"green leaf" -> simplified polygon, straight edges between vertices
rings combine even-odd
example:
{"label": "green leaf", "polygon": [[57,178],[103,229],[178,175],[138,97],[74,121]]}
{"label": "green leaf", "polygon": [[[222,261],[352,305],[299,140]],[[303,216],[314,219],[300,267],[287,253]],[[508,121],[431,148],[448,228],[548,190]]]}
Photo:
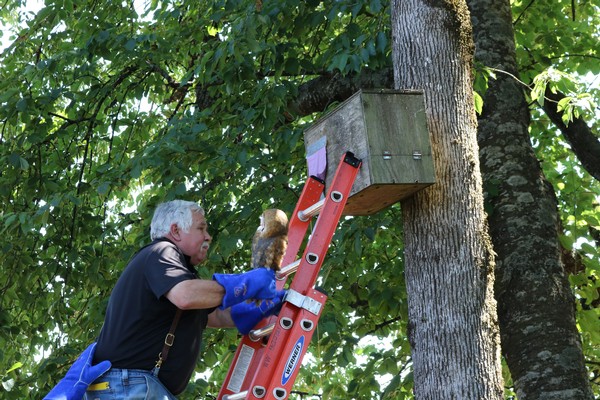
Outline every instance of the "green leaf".
{"label": "green leaf", "polygon": [[24,158],[19,155],[15,153],[13,153],[9,155],[9,163],[14,167],[18,169],[25,170],[29,169],[29,163]]}
{"label": "green leaf", "polygon": [[129,39],[125,44],[125,46],[124,46],[127,51],[132,51],[136,48],[137,44],[137,41],[133,39]]}
{"label": "green leaf", "polygon": [[388,40],[386,33],[382,31],[381,31],[377,33],[376,46],[377,51],[381,54],[385,54],[387,48]]}
{"label": "green leaf", "polygon": [[479,114],[481,115],[483,107],[483,98],[475,91],[473,91],[474,103],[475,111]]}
{"label": "green leaf", "polygon": [[28,100],[25,98],[21,98],[16,104],[16,108],[19,112],[23,112],[27,111],[28,107]]}
{"label": "green leaf", "polygon": [[342,72],[344,71],[348,62],[349,54],[345,53],[344,53],[336,55],[333,59],[332,62],[328,68],[329,71],[333,71],[333,70],[337,69]]}
{"label": "green leaf", "polygon": [[7,374],[23,367],[23,363],[19,362],[15,362],[6,372]]}
{"label": "green leaf", "polygon": [[102,182],[97,188],[97,192],[101,195],[106,195],[109,191],[111,187],[111,184],[108,182]]}
{"label": "green leaf", "polygon": [[369,7],[372,13],[379,13],[382,9],[383,6],[382,5],[380,0],[371,0],[369,3]]}

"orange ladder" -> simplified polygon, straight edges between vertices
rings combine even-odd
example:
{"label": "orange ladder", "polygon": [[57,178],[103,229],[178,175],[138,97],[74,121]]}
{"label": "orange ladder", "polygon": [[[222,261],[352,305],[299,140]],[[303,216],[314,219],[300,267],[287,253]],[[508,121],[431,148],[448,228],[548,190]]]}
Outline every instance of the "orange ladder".
{"label": "orange ladder", "polygon": [[[361,160],[355,157],[353,153],[347,152],[341,159],[326,197],[320,199],[324,189],[324,182],[314,177],[310,177],[304,187],[289,224],[288,231],[288,246],[283,262],[284,267],[277,273],[277,290],[283,289],[287,277],[295,272],[279,314],[263,320],[247,335],[243,337],[237,349],[228,373],[217,398],[219,400],[274,400],[282,400],[288,398],[328,296],[314,288],[324,258],[361,165]],[[306,234],[310,220],[317,215],[319,215],[301,258],[295,259]]]}

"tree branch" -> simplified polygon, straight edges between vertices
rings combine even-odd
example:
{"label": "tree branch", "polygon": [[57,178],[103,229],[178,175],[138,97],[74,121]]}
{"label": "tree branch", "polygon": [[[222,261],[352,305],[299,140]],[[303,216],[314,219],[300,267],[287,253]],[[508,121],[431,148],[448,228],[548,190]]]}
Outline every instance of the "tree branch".
{"label": "tree branch", "polygon": [[387,320],[375,325],[375,328],[374,328],[366,333],[365,336],[370,335],[375,333],[379,330],[398,321],[402,320],[402,316],[398,316],[389,320]]}
{"label": "tree branch", "polygon": [[304,116],[325,110],[331,103],[344,101],[361,88],[369,89],[376,88],[393,88],[393,70],[391,67],[375,71],[368,69],[363,70],[358,74],[350,74],[343,76],[339,74],[331,74],[320,76],[300,86],[298,90],[298,95],[292,102],[288,103],[288,111],[294,116]]}
{"label": "tree branch", "polygon": [[521,14],[517,17],[513,23],[513,26],[515,26],[523,16],[528,9],[532,6],[535,1],[536,0],[531,0],[528,5],[524,8]]}
{"label": "tree branch", "polygon": [[[574,117],[572,122],[567,126],[562,120],[563,112],[558,111],[558,102],[566,97],[563,93],[559,92],[553,93],[547,84],[544,96],[543,109],[553,123],[559,128],[570,145],[572,150],[588,173],[593,176],[596,180],[600,181],[600,141],[582,119]],[[490,70],[508,75],[527,88],[531,91],[531,87],[509,72],[494,68],[490,68]]]}
{"label": "tree branch", "polygon": [[552,101],[544,101],[543,108],[551,120],[561,131],[584,168],[597,180],[600,181],[600,141],[582,119],[574,117],[572,122],[567,126],[562,120],[562,112],[558,110],[558,102],[566,96],[560,92],[553,93],[546,87],[545,97]]}
{"label": "tree branch", "polygon": [[151,72],[156,72],[166,81],[168,86],[173,89],[176,90],[180,88],[180,84],[173,78],[169,75],[167,71],[166,71],[156,64],[150,61],[151,60],[146,60],[146,64],[150,67]]}

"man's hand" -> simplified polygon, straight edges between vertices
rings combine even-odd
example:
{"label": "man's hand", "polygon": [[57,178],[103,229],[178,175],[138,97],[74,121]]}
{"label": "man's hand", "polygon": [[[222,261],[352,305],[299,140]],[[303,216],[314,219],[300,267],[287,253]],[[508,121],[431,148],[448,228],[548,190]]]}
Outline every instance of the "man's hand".
{"label": "man's hand", "polygon": [[285,289],[280,291],[276,292],[276,296],[270,300],[263,300],[257,305],[255,301],[245,302],[235,305],[231,309],[231,317],[239,332],[244,335],[248,334],[262,319],[279,311],[286,293]]}
{"label": "man's hand", "polygon": [[225,309],[249,299],[271,299],[276,296],[275,271],[265,268],[257,268],[248,272],[239,274],[214,274],[212,278],[225,288],[225,294],[220,308]]}

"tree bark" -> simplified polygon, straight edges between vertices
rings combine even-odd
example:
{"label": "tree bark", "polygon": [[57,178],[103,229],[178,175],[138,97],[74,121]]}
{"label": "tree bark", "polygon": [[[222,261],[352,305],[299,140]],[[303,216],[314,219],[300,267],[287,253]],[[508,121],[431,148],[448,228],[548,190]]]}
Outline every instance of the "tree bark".
{"label": "tree bark", "polygon": [[392,2],[392,41],[395,84],[397,88],[424,90],[432,148],[436,170],[436,184],[420,192],[402,204],[405,240],[405,267],[409,312],[409,338],[412,348],[415,398],[420,399],[503,399],[496,306],[493,294],[493,254],[486,226],[476,138],[476,122],[471,86],[472,40],[468,13],[464,1],[405,0]]}
{"label": "tree bark", "polygon": [[[503,352],[512,376],[517,396],[520,400],[592,399],[591,389],[587,380],[579,335],[575,324],[574,299],[561,261],[558,237],[559,224],[556,198],[552,187],[546,180],[531,145],[528,130],[530,118],[525,96],[519,83],[504,74],[498,74],[497,79],[490,81],[488,90],[484,97],[484,108],[479,120],[478,134],[481,165],[487,196],[490,230],[496,254],[496,275],[495,292],[497,301]],[[486,65],[518,75],[509,1],[467,0],[471,10],[476,48],[476,58]]]}

